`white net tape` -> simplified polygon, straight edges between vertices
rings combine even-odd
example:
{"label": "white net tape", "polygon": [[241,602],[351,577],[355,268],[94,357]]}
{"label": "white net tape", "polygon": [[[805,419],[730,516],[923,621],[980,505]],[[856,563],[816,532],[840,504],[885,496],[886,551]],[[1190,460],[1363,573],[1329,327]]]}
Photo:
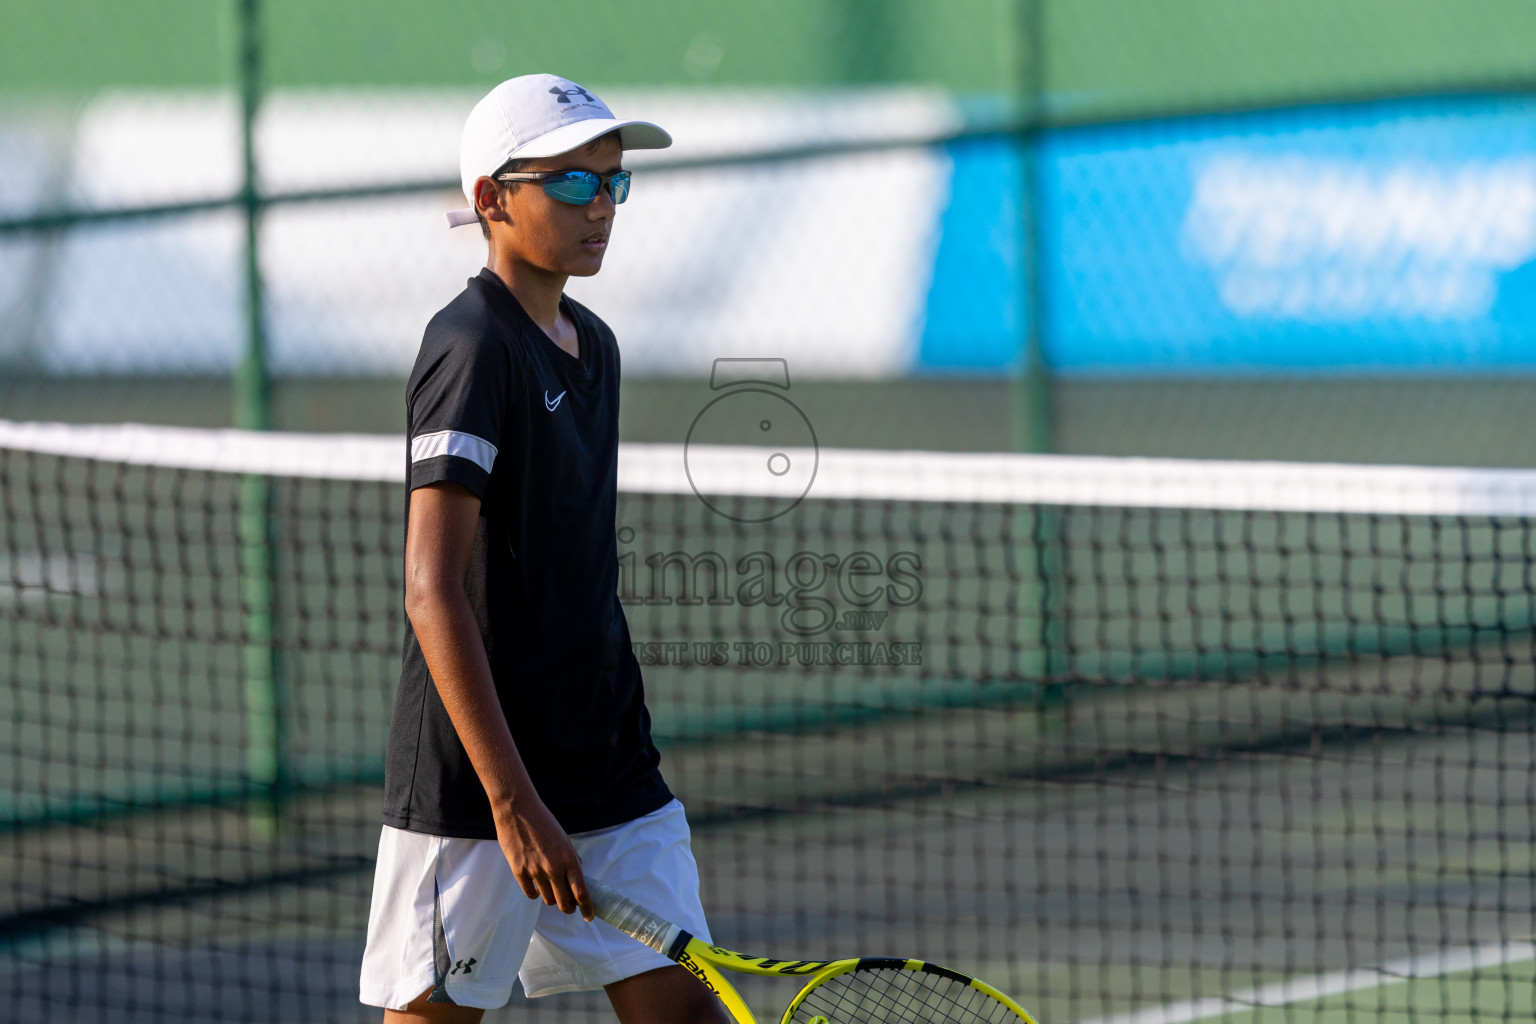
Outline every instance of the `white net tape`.
{"label": "white net tape", "polygon": [[[1173,508],[1411,515],[1536,516],[1536,470],[934,452],[625,444],[620,448],[619,489],[631,493],[686,494],[696,489],[705,494],[929,502]],[[206,471],[295,477],[403,481],[407,450],[404,438],[390,435],[266,433],[137,425],[83,425],[0,421],[0,447],[54,455]]]}

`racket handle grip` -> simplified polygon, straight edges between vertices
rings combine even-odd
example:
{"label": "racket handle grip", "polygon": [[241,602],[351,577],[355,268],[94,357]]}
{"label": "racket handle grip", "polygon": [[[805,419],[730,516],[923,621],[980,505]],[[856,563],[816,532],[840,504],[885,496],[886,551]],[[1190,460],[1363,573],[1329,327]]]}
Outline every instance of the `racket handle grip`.
{"label": "racket handle grip", "polygon": [[682,930],[676,925],[604,884],[589,877],[586,884],[595,911],[599,918],[642,943],[675,960],[674,947]]}

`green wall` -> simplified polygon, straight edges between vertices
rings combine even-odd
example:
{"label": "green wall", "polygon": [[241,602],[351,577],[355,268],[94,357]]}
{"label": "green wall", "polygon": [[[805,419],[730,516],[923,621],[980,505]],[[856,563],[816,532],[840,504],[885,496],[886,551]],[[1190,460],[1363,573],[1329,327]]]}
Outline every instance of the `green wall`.
{"label": "green wall", "polygon": [[1367,94],[1477,87],[1536,86],[1536,4],[1528,0],[1059,0],[1049,5],[1048,78],[1054,90],[1088,108],[1107,113],[1238,106]]}
{"label": "green wall", "polygon": [[[263,13],[271,79],[285,85],[458,85],[492,83],[513,74],[557,68],[574,78],[606,83],[796,85],[932,80],[979,92],[1007,89],[1012,59],[1009,0],[826,0],[675,0],[666,4],[625,0],[584,0],[580,4],[397,0],[264,0]],[[0,87],[91,88],[107,85],[206,85],[223,81],[230,56],[233,0],[160,0],[105,4],[97,0],[0,0]]]}
{"label": "green wall", "polygon": [[[578,4],[488,2],[484,0],[265,0],[270,79],[281,86],[486,85],[513,74],[549,68],[597,84],[795,86],[906,82],[933,83],[963,93],[1005,93],[1016,86],[1025,0],[676,0],[586,0]],[[1107,114],[1274,102],[1334,95],[1536,81],[1536,4],[1528,0],[1045,0],[1047,83],[1065,108]],[[0,0],[0,90],[87,91],[106,86],[207,86],[231,81],[233,0]]]}

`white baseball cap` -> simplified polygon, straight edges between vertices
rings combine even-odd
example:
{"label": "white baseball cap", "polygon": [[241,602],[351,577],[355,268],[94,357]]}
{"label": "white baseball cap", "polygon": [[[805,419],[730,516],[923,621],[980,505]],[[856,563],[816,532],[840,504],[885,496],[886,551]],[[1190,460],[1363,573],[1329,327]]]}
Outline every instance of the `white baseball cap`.
{"label": "white baseball cap", "polygon": [[657,125],[644,121],[616,119],[608,107],[590,91],[566,79],[550,74],[529,74],[504,81],[479,101],[468,116],[461,139],[460,167],[462,188],[472,207],[446,213],[450,228],[477,222],[474,206],[474,183],[481,177],[490,176],[510,159],[551,157],[574,149],[617,129],[624,149],[657,149],[671,146],[671,135]]}

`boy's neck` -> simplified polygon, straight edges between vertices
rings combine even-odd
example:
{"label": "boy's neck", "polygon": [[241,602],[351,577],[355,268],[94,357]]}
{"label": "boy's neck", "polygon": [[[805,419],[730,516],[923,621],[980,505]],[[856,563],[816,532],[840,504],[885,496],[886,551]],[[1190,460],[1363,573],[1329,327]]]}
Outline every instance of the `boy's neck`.
{"label": "boy's neck", "polygon": [[493,246],[486,266],[500,278],[528,315],[551,339],[559,343],[566,332],[561,330],[560,300],[568,276],[550,273],[496,251]]}

